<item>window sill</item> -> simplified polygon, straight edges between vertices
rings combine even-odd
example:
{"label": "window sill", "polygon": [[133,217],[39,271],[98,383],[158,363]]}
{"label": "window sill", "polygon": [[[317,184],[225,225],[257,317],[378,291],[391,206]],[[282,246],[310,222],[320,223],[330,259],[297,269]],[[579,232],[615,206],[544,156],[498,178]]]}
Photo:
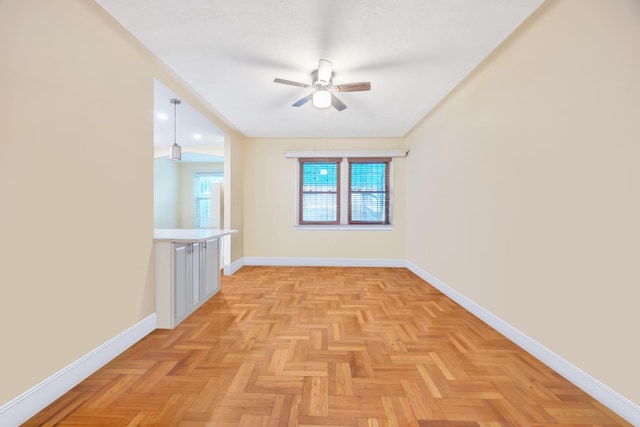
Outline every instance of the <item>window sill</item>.
{"label": "window sill", "polygon": [[395,227],[392,225],[352,225],[346,224],[344,225],[296,225],[294,226],[296,230],[307,231],[392,231]]}

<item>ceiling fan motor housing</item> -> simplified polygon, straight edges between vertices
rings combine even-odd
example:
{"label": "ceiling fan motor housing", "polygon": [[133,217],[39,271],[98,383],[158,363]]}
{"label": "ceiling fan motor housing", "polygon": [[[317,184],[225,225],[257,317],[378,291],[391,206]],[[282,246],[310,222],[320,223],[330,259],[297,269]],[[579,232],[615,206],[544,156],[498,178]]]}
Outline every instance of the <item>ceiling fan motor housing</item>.
{"label": "ceiling fan motor housing", "polygon": [[318,76],[318,70],[314,70],[311,74],[312,78],[312,86],[315,88],[328,88],[332,86],[332,82],[333,74],[332,72],[329,80],[321,80]]}

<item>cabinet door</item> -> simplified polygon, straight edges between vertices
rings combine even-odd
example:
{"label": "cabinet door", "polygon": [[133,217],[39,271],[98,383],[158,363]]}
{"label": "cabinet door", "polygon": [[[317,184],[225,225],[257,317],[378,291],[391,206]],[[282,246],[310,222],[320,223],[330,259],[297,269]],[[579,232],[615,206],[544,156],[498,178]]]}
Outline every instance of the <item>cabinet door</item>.
{"label": "cabinet door", "polygon": [[199,242],[191,243],[190,259],[191,279],[189,293],[190,291],[190,309],[192,310],[200,304],[201,302],[200,283],[201,279],[200,263],[203,244]]}
{"label": "cabinet door", "polygon": [[218,238],[205,240],[202,250],[202,267],[201,290],[202,298],[205,299],[216,293],[219,289],[219,269],[218,246]]}
{"label": "cabinet door", "polygon": [[173,270],[174,274],[174,309],[173,320],[175,325],[186,316],[188,308],[188,302],[189,298],[188,287],[190,273],[187,267],[188,261],[188,250],[189,246],[186,244],[175,243],[173,246],[173,262],[174,266]]}
{"label": "cabinet door", "polygon": [[215,238],[217,239],[212,239],[211,244],[207,246],[210,250],[210,257],[213,261],[212,264],[212,273],[211,294],[217,293],[220,289],[220,268],[221,264],[220,257],[221,244],[222,240],[221,238]]}

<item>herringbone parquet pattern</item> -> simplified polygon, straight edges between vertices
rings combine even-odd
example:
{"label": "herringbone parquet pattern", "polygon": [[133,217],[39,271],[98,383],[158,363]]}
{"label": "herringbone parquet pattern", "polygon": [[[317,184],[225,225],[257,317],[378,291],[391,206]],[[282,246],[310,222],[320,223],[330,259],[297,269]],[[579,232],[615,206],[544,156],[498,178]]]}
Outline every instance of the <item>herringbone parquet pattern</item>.
{"label": "herringbone parquet pattern", "polygon": [[43,425],[72,426],[242,426],[246,427],[309,426],[400,427],[617,426],[628,424],[406,269],[383,268],[269,267],[245,267],[232,276],[222,277],[222,291],[174,330],[157,330],[27,422],[27,426]]}

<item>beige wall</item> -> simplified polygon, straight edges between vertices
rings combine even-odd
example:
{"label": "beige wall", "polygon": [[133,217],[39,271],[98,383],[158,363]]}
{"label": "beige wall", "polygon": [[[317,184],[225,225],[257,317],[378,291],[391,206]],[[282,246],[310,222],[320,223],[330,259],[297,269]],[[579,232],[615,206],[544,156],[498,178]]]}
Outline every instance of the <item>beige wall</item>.
{"label": "beige wall", "polygon": [[330,150],[391,150],[404,148],[404,143],[398,139],[333,139],[318,141],[311,139],[248,139],[245,144],[244,163],[247,172],[245,176],[245,257],[288,257],[349,258],[373,258],[404,259],[405,233],[405,201],[404,194],[405,158],[394,158],[394,190],[393,231],[320,231],[298,230],[294,228],[296,220],[296,177],[297,159],[285,158],[283,154],[286,150],[314,151],[314,146],[319,152]]}
{"label": "beige wall", "polygon": [[231,240],[231,245],[224,243],[225,258],[225,262],[235,262],[241,259],[244,255],[244,244],[245,228],[244,205],[245,194],[244,185],[244,176],[246,172],[251,170],[245,168],[244,161],[244,152],[245,140],[238,138],[226,138],[224,150],[224,174],[225,178],[224,189],[224,205],[223,220],[225,229],[238,230],[238,233],[225,238]]}
{"label": "beige wall", "polygon": [[411,150],[407,168],[407,256],[410,261],[473,300],[632,401],[640,405],[640,352],[638,302],[640,298],[640,191],[640,79],[640,3],[635,0],[601,1],[549,1],[406,138]]}
{"label": "beige wall", "polygon": [[178,198],[179,190],[178,167],[179,163],[170,159],[166,156],[154,159],[154,186],[153,190],[154,206],[154,228],[170,229],[174,228],[178,228]]}
{"label": "beige wall", "polygon": [[[0,354],[0,405],[12,399],[154,312],[152,249],[153,224],[153,77],[157,78],[227,133],[229,144],[242,147],[242,140],[215,112],[144,49],[95,3],[82,0],[55,2],[44,0],[5,0],[0,3],[0,87],[3,99],[0,115],[2,162],[0,169],[0,222],[2,273],[0,292],[0,324],[2,328],[2,350]],[[242,211],[230,219],[238,228],[242,228]],[[241,168],[241,159],[233,165]]]}

